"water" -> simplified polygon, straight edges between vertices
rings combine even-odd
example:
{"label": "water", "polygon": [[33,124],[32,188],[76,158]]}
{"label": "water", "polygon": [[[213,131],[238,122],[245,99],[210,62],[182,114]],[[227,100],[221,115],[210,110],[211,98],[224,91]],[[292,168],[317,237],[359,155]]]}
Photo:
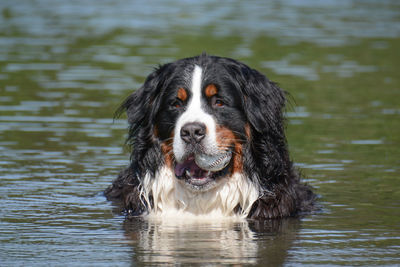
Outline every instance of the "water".
{"label": "water", "polygon": [[[213,1],[108,1],[0,1],[0,266],[65,265],[95,265],[114,266],[174,264],[221,265],[241,264],[246,265],[400,265],[400,151],[400,78],[398,74],[400,67],[400,5],[395,1],[295,1],[263,2],[231,1],[227,4]],[[150,220],[127,221],[100,193],[128,162],[128,149],[123,147],[127,124],[124,119],[112,121],[113,113],[126,95],[139,86],[156,64],[198,54],[202,51],[241,60],[265,73],[293,95],[293,106],[286,112],[289,119],[287,133],[292,157],[320,197],[322,211],[305,217],[265,222],[240,222],[224,221],[188,223]]]}

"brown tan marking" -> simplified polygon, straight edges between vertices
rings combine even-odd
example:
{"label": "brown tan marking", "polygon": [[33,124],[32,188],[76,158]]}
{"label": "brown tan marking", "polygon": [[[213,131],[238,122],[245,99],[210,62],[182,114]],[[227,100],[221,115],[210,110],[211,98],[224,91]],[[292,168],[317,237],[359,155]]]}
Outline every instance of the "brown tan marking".
{"label": "brown tan marking", "polygon": [[249,123],[246,123],[245,128],[245,133],[248,140],[252,139],[251,138],[251,131]]}
{"label": "brown tan marking", "polygon": [[242,145],[231,130],[223,126],[217,126],[216,133],[217,131],[217,139],[218,147],[224,150],[228,150],[232,145],[234,146],[233,157],[232,173],[241,172],[243,171],[242,147]]}
{"label": "brown tan marking", "polygon": [[153,133],[155,137],[159,137],[159,134],[157,125],[156,124],[153,128]]}
{"label": "brown tan marking", "polygon": [[205,92],[206,97],[210,98],[211,97],[217,94],[218,92],[218,91],[215,85],[214,84],[210,84],[206,87]]}
{"label": "brown tan marking", "polygon": [[185,89],[184,88],[180,88],[179,87],[177,96],[180,100],[185,101],[186,101],[187,97],[187,93]]}
{"label": "brown tan marking", "polygon": [[232,173],[240,172],[241,174],[243,171],[243,161],[242,152],[242,144],[238,142],[235,142],[235,148],[233,156],[233,168]]}
{"label": "brown tan marking", "polygon": [[166,141],[162,142],[161,147],[162,152],[164,156],[165,162],[166,165],[170,168],[172,168],[173,164],[173,148],[172,146],[173,134],[171,138],[170,138]]}

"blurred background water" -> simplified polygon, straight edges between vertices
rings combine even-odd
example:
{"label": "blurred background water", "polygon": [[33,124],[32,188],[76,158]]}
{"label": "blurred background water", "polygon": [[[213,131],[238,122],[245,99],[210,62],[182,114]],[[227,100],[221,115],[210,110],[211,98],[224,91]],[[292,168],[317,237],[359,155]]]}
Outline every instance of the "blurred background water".
{"label": "blurred background water", "polygon": [[[46,0],[1,0],[0,5],[0,266],[62,265],[131,266],[169,264],[225,265],[239,264],[270,265],[400,265],[400,146],[400,4],[397,0],[273,1],[205,1],[177,0],[159,1],[85,0],[56,1]],[[113,121],[113,113],[123,99],[140,85],[156,65],[204,52],[239,59],[264,73],[293,96],[293,105],[287,109],[288,122],[287,133],[292,157],[310,184],[321,197],[322,212],[302,218],[263,222],[229,222],[186,224],[182,222],[126,221],[102,195],[102,191],[128,162],[129,152],[124,143],[127,125],[124,118]]]}

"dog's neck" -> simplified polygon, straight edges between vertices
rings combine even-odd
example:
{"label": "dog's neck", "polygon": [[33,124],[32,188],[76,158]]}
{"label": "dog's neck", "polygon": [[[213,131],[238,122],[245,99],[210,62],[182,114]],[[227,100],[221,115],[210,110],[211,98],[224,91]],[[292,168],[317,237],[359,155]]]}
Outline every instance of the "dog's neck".
{"label": "dog's neck", "polygon": [[149,208],[149,215],[154,216],[174,216],[178,215],[203,216],[223,217],[236,216],[246,218],[253,204],[259,198],[259,185],[252,182],[242,174],[238,173],[234,173],[231,177],[222,178],[218,186],[205,192],[196,192],[189,190],[176,179],[173,171],[169,168],[163,165],[156,173],[154,178],[150,174],[146,174],[141,185],[141,198]]}

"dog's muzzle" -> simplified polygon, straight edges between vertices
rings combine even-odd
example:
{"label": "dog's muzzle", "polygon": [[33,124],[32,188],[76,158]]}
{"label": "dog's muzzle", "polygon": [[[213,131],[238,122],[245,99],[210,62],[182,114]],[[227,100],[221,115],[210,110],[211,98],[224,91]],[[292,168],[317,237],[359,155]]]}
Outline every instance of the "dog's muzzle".
{"label": "dog's muzzle", "polygon": [[184,181],[192,189],[198,191],[206,191],[216,185],[216,179],[222,176],[225,176],[228,170],[228,166],[231,161],[232,155],[231,150],[225,151],[221,151],[215,148],[207,150],[214,152],[212,153],[207,153],[203,143],[207,133],[207,128],[203,123],[195,122],[184,124],[180,131],[180,136],[185,144],[186,156],[178,162],[176,162],[175,169],[175,176],[180,180]]}

